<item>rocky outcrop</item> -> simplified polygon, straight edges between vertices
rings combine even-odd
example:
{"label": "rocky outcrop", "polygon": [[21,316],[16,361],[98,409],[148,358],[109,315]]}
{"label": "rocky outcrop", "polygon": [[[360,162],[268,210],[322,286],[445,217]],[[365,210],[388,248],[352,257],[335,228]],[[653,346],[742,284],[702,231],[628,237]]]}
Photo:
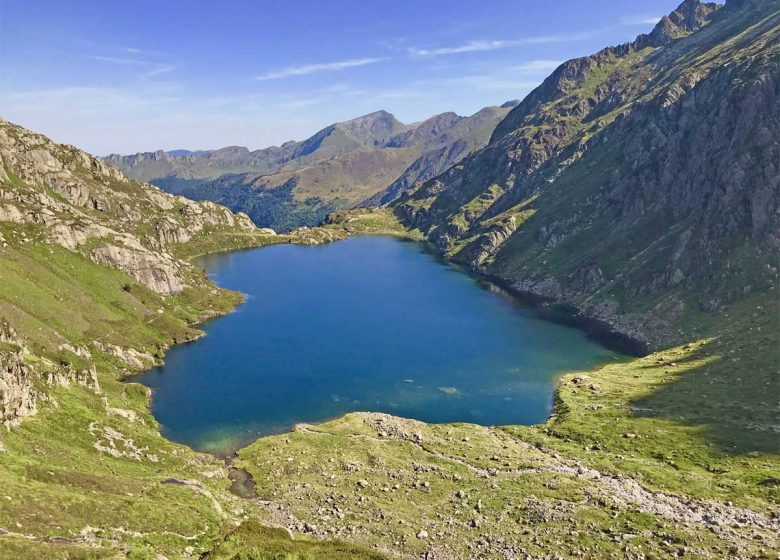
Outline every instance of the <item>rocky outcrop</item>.
{"label": "rocky outcrop", "polygon": [[116,345],[95,341],[94,345],[103,352],[120,359],[124,363],[133,370],[140,371],[147,369],[159,363],[155,357],[148,353],[139,351],[133,348],[124,348]]}
{"label": "rocky outcrop", "polygon": [[122,236],[118,243],[111,243],[99,246],[91,251],[90,255],[96,262],[124,270],[138,282],[163,295],[170,295],[180,292],[185,286],[180,264],[176,262],[170,254],[153,252],[145,247],[132,237]]}
{"label": "rocky outcrop", "polygon": [[483,265],[488,258],[492,257],[517,228],[518,224],[514,216],[510,217],[489,226],[486,231],[478,236],[475,240],[470,243],[455,256],[456,260],[462,260],[466,262],[471,266],[477,268]]}
{"label": "rocky outcrop", "polygon": [[34,377],[32,371],[24,362],[24,350],[13,329],[5,322],[0,320],[0,423],[7,427],[15,426],[21,418],[36,414],[39,394],[34,385]]}
{"label": "rocky outcrop", "polygon": [[3,172],[0,184],[0,221],[39,226],[52,242],[72,251],[81,251],[96,262],[123,270],[140,283],[163,295],[177,294],[186,286],[190,265],[173,257],[169,251],[172,246],[188,242],[203,230],[224,229],[251,233],[256,227],[245,214],[234,214],[226,208],[210,202],[199,203],[164,193],[154,186],[129,180],[107,163],[69,146],[57,144],[45,137],[4,121],[0,123],[0,158]]}
{"label": "rocky outcrop", "polygon": [[[58,363],[39,355],[32,361],[25,359],[32,354],[14,329],[4,320],[0,318],[0,423],[7,428],[17,426],[22,418],[37,414],[39,402],[54,401],[47,393],[46,387],[67,387],[72,383],[80,385],[100,394],[101,392],[96,366],[92,364],[75,366],[64,356]],[[69,353],[79,357],[92,358],[88,349],[78,347],[65,343],[59,347],[65,356]]]}

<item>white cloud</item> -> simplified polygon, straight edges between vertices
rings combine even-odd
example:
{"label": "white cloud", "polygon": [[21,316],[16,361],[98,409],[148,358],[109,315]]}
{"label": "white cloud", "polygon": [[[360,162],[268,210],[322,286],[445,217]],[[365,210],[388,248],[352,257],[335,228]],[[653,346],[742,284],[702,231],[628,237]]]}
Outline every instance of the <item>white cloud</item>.
{"label": "white cloud", "polygon": [[175,70],[174,66],[163,63],[139,59],[99,55],[84,55],[84,58],[100,62],[126,66],[132,66],[144,68],[148,68],[148,70],[143,72],[139,77],[142,79],[146,79]]}
{"label": "white cloud", "polygon": [[427,49],[416,48],[412,47],[407,50],[412,54],[418,56],[438,56],[483,51],[490,51],[500,49],[516,47],[524,45],[537,44],[549,44],[581,40],[590,36],[590,33],[580,33],[578,34],[556,35],[550,35],[533,37],[529,37],[513,40],[474,40],[460,45]]}
{"label": "white cloud", "polygon": [[159,66],[143,74],[142,78],[149,78],[175,70],[175,66],[165,65],[159,65]]}
{"label": "white cloud", "polygon": [[558,67],[564,61],[540,59],[541,60],[533,60],[516,65],[510,66],[506,68],[509,71],[514,71],[527,73],[551,71]]}
{"label": "white cloud", "polygon": [[632,16],[630,17],[623,17],[620,21],[621,25],[628,26],[638,26],[655,25],[662,19],[661,16],[650,17],[638,16]]}
{"label": "white cloud", "polygon": [[469,52],[494,50],[517,45],[515,41],[497,40],[488,41],[483,40],[469,42],[458,46],[448,47],[443,47],[432,49],[409,48],[409,52],[418,56],[435,56],[464,53]]}
{"label": "white cloud", "polygon": [[281,79],[287,77],[312,74],[312,73],[326,71],[336,71],[348,68],[362,66],[378,62],[384,59],[366,57],[335,62],[325,63],[311,64],[287,67],[279,70],[267,72],[256,77],[260,81]]}

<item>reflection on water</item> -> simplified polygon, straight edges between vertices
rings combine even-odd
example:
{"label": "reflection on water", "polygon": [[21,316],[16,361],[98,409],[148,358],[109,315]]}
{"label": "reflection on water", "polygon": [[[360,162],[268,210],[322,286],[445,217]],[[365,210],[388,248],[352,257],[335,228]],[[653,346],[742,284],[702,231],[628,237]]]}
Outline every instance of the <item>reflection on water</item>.
{"label": "reflection on water", "polygon": [[207,336],[191,344],[173,348],[166,357],[166,365],[142,375],[141,381],[154,389],[153,410],[168,437],[206,451],[228,452],[262,435],[288,430],[294,423],[322,421],[354,410],[380,411],[432,422],[464,421],[490,425],[540,422],[549,414],[555,379],[561,372],[590,367],[618,357],[574,329],[540,319],[514,302],[502,289],[481,283],[427,253],[422,245],[384,237],[364,237],[313,247],[286,245],[202,257],[198,263],[223,287],[242,291],[250,297],[236,312],[206,324]]}

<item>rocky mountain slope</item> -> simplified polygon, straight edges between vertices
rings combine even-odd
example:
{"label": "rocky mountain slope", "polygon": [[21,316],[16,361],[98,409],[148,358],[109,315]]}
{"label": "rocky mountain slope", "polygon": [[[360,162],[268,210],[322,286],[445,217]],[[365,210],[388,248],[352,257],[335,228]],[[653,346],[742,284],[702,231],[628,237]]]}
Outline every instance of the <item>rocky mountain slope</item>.
{"label": "rocky mountain slope", "polygon": [[[437,174],[486,143],[495,126],[511,108],[511,102],[501,107],[488,107],[469,117],[445,113],[413,125],[405,125],[383,110],[327,127],[306,140],[250,152],[241,146],[175,155],[161,151],[128,156],[110,155],[105,160],[131,177],[152,182],[167,191],[197,200],[211,200],[246,213],[259,225],[283,231],[302,225],[311,226],[319,224],[327,214],[339,208],[350,207],[362,202],[367,205],[390,201],[417,181]],[[377,195],[389,185],[389,192]]]}
{"label": "rocky mountain slope", "polygon": [[0,156],[4,164],[0,171],[0,221],[11,224],[28,225],[39,230],[51,242],[71,251],[79,251],[96,263],[114,267],[126,272],[138,282],[162,295],[177,294],[185,288],[191,268],[177,260],[170,251],[171,246],[189,241],[208,228],[250,233],[257,229],[248,217],[212,203],[196,203],[182,197],[171,196],[152,186],[128,181],[113,167],[72,147],[55,144],[45,137],[0,120]]}
{"label": "rocky mountain slope", "polygon": [[292,434],[264,438],[240,451],[237,463],[255,476],[257,495],[280,504],[318,535],[338,535],[398,551],[410,558],[773,558],[780,546],[780,397],[780,301],[777,284],[780,188],[780,2],[741,0],[721,6],[688,0],[634,42],[564,63],[502,121],[488,145],[435,178],[413,187],[390,206],[410,227],[418,227],[449,258],[479,270],[533,298],[544,309],[563,307],[634,339],[653,353],[590,371],[564,375],[556,392],[554,413],[544,425],[483,428],[465,425],[433,425],[376,414],[355,414],[320,425],[298,425]]}
{"label": "rocky mountain slope", "polygon": [[777,283],[777,252],[780,241],[779,216],[780,63],[778,2],[730,1],[725,7],[689,0],[661,20],[652,32],[632,42],[564,63],[497,126],[488,146],[403,197],[394,208],[407,223],[420,229],[452,258],[500,277],[517,290],[569,305],[652,347],[683,339],[678,327],[688,319],[713,313],[750,293],[762,293]]}
{"label": "rocky mountain slope", "polygon": [[0,132],[0,422],[0,558],[199,558],[235,560],[252,558],[405,559],[518,558],[775,558],[780,547],[780,402],[777,265],[778,2],[732,1],[723,8],[688,0],[638,41],[565,64],[509,115],[488,145],[431,181],[413,185],[392,210],[420,228],[450,256],[526,291],[571,305],[659,349],[648,355],[562,376],[551,419],[537,426],[431,425],[381,414],[357,413],[320,425],[297,425],[292,433],[259,439],[228,463],[164,440],[150,412],[147,388],[119,380],[159,362],[170,345],[198,337],[197,322],[230,310],[241,296],[215,287],[185,258],[205,251],[292,241],[316,243],[356,233],[399,232],[389,210],[335,212],[326,226],[285,236],[254,230],[246,219],[217,205],[193,203],[125,177],[95,158],[3,121]]}
{"label": "rocky mountain slope", "polygon": [[[300,232],[294,236],[279,236],[268,230],[258,230],[247,217],[210,202],[198,203],[162,192],[157,187],[131,180],[101,160],[0,119],[0,424],[0,488],[0,557],[59,559],[121,557],[187,557],[206,550],[248,516],[251,508],[228,491],[230,483],[224,463],[163,440],[149,411],[149,393],[144,387],[120,381],[124,376],[159,364],[167,347],[199,337],[196,323],[234,308],[241,295],[216,288],[186,257],[204,252],[288,241],[314,243],[339,237],[340,231]],[[380,558],[377,554],[339,543],[298,543],[286,532],[255,525],[250,537],[277,551],[316,553],[337,558]],[[251,512],[253,520],[263,517],[262,512]]]}

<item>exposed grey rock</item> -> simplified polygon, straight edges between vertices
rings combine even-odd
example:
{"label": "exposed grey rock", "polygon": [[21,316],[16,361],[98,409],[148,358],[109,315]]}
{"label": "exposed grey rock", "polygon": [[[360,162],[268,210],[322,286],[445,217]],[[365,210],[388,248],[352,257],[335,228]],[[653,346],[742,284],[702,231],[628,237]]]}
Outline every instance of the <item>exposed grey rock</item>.
{"label": "exposed grey rock", "polygon": [[4,321],[0,320],[0,342],[4,346],[0,346],[0,422],[7,427],[15,426],[21,418],[37,414],[37,403],[40,396],[34,385],[34,375],[32,371],[24,362],[24,353],[23,346],[17,338],[15,331]]}
{"label": "exposed grey rock", "polygon": [[[0,183],[0,221],[43,226],[52,242],[76,252],[86,245],[94,246],[85,254],[99,263],[124,270],[136,280],[163,295],[178,294],[186,285],[190,265],[174,258],[169,251],[170,246],[187,242],[206,228],[232,228],[242,231],[252,231],[256,228],[246,214],[234,214],[226,208],[210,202],[199,203],[164,193],[154,186],[128,180],[112,166],[72,147],[54,143],[46,137],[3,121],[0,125],[0,157],[2,161],[3,179]],[[7,170],[16,176],[12,181]]]}

